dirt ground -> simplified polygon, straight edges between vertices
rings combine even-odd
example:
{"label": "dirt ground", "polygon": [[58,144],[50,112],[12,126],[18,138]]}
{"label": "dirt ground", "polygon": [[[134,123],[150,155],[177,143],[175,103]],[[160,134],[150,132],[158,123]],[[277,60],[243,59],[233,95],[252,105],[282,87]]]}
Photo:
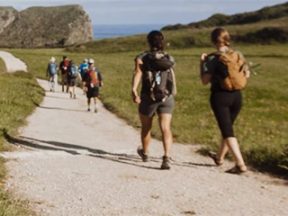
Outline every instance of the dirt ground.
{"label": "dirt ground", "polygon": [[243,176],[228,174],[224,171],[233,166],[230,162],[226,162],[223,167],[215,167],[212,160],[195,152],[200,146],[175,144],[172,155],[173,161],[171,170],[160,170],[161,158],[163,153],[161,141],[152,140],[150,152],[151,160],[146,163],[142,162],[136,152],[136,148],[140,145],[139,131],[131,127],[104,108],[102,104],[98,103],[98,113],[87,112],[86,99],[81,90],[77,89],[77,99],[70,99],[68,94],[60,92],[59,85],[56,92],[48,91],[48,81],[38,80],[39,84],[46,90],[46,95],[42,103],[27,120],[27,125],[21,129],[19,137],[11,137],[10,143],[17,146],[17,150],[10,152],[5,152],[0,155],[8,160],[7,165],[9,171],[6,188],[17,197],[29,200],[32,208],[40,215],[62,216],[126,215],[160,216],[189,215],[243,215],[248,216],[271,215],[287,215],[288,209],[288,182],[262,174],[250,171]]}

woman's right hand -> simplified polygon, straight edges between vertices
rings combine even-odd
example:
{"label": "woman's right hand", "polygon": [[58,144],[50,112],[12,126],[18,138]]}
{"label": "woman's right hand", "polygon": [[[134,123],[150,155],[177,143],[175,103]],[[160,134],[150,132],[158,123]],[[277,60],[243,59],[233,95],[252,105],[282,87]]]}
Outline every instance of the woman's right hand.
{"label": "woman's right hand", "polygon": [[132,98],[134,103],[139,104],[140,104],[141,100],[140,96],[138,96],[138,94],[133,91],[132,92]]}

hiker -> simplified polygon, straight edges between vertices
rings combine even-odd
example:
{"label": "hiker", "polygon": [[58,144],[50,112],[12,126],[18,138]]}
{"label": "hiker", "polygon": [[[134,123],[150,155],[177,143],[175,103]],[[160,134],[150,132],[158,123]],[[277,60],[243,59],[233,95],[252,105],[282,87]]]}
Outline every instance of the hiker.
{"label": "hiker", "polygon": [[76,95],[75,90],[76,80],[79,79],[81,80],[81,77],[79,71],[78,73],[78,68],[76,64],[71,60],[69,63],[67,73],[67,79],[68,91],[70,95],[70,98],[72,98],[76,99]]}
{"label": "hiker", "polygon": [[83,80],[83,90],[86,92],[88,109],[87,108],[88,113],[91,109],[91,98],[93,98],[94,102],[94,111],[96,114],[98,110],[96,105],[97,101],[98,96],[99,98],[99,88],[103,86],[103,80],[101,72],[94,66],[94,61],[93,59],[89,59],[88,62],[88,70],[85,74]]}
{"label": "hiker", "polygon": [[[152,31],[147,35],[147,39],[150,50],[140,54],[135,59],[135,69],[132,82],[132,96],[133,102],[139,105],[138,110],[141,123],[141,137],[142,147],[138,148],[137,152],[144,162],[149,161],[148,150],[151,139],[151,132],[153,117],[157,113],[159,121],[159,126],[161,130],[164,152],[162,159],[161,169],[170,169],[170,149],[173,141],[171,129],[172,112],[174,107],[174,97],[176,94],[176,85],[173,67],[175,63],[173,57],[164,52],[164,35],[159,31]],[[137,89],[141,81],[142,83],[141,91],[139,96]]]}
{"label": "hiker", "polygon": [[[241,53],[230,48],[230,36],[227,30],[220,28],[215,28],[211,34],[211,40],[217,51],[209,55],[202,53],[200,61],[200,76],[203,84],[205,85],[211,82],[211,89],[210,104],[216,118],[222,137],[221,144],[217,154],[211,152],[209,155],[214,161],[217,166],[221,166],[227,153],[230,150],[235,160],[236,165],[231,169],[227,170],[226,172],[239,174],[248,170],[243,159],[237,139],[235,136],[233,128],[233,124],[240,111],[242,102],[241,89],[245,86],[246,81],[250,74],[249,69],[242,54]],[[234,77],[234,82],[230,77]]]}
{"label": "hiker", "polygon": [[47,75],[50,89],[51,93],[52,91],[55,92],[55,87],[57,84],[57,74],[58,66],[57,66],[55,57],[51,57],[51,58],[48,64],[47,69]]}
{"label": "hiker", "polygon": [[88,59],[85,58],[81,64],[80,64],[79,68],[79,72],[81,76],[82,80],[83,79],[85,74],[88,70]]}
{"label": "hiker", "polygon": [[66,86],[66,92],[68,93],[67,77],[69,62],[69,60],[67,56],[63,56],[63,60],[60,63],[59,67],[61,71],[61,78],[62,92],[64,92],[65,84]]}

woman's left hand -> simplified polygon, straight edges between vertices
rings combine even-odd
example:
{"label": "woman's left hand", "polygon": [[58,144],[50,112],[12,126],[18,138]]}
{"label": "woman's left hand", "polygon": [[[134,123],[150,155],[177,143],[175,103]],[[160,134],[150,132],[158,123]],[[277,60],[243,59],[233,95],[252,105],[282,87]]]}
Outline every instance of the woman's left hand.
{"label": "woman's left hand", "polygon": [[201,61],[205,61],[208,55],[206,54],[208,53],[202,53],[200,59]]}

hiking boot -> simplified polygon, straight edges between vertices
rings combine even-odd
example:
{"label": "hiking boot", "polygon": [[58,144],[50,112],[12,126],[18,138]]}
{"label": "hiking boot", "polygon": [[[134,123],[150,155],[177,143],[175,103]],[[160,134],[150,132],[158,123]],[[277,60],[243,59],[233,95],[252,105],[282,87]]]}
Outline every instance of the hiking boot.
{"label": "hiking boot", "polygon": [[163,156],[161,168],[163,170],[169,170],[171,168],[170,165],[170,160],[168,156]]}
{"label": "hiking boot", "polygon": [[141,157],[143,162],[147,162],[148,160],[148,155],[144,153],[143,149],[139,148],[137,150],[138,155]]}

